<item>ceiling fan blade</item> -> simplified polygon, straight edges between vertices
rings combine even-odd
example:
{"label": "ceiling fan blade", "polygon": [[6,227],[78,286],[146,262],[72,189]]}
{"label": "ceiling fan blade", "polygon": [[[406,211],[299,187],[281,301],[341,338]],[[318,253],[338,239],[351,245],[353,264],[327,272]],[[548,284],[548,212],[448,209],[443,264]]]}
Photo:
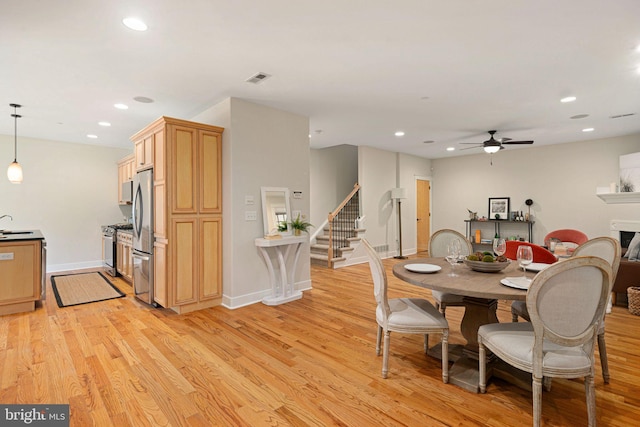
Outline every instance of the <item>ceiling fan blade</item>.
{"label": "ceiling fan blade", "polygon": [[505,145],[514,144],[532,144],[535,142],[531,140],[527,141],[503,141],[502,144],[507,144]]}
{"label": "ceiling fan blade", "polygon": [[466,150],[471,149],[484,147],[483,146],[482,144],[477,144],[474,146],[462,148],[459,150]]}

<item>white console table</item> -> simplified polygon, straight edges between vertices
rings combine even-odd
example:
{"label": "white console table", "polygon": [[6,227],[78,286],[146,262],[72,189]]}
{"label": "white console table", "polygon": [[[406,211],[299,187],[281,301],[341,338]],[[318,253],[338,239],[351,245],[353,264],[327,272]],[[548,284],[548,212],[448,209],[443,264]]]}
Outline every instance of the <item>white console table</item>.
{"label": "white console table", "polygon": [[[260,250],[265,260],[267,266],[272,287],[272,295],[267,297],[263,298],[262,302],[267,305],[278,305],[302,298],[302,292],[294,289],[296,268],[302,246],[302,244],[308,241],[308,236],[287,236],[280,239],[269,239],[259,238],[255,240],[255,244]],[[269,249],[274,250],[278,260],[277,266],[278,274],[276,274],[276,268],[269,253]],[[295,251],[292,264],[288,269],[287,264],[291,251]]]}

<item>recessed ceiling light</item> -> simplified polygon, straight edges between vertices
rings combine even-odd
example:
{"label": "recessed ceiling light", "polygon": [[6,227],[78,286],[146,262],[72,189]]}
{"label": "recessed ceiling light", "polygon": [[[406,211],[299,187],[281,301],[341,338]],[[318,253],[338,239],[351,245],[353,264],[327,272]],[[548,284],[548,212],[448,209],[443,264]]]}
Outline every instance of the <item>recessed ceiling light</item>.
{"label": "recessed ceiling light", "polygon": [[585,132],[590,132],[594,131],[594,128],[586,128],[581,131]]}
{"label": "recessed ceiling light", "polygon": [[585,118],[589,116],[588,114],[579,114],[577,115],[571,116],[570,119],[580,119]]}
{"label": "recessed ceiling light", "polygon": [[455,148],[453,147],[449,147],[445,150],[450,151],[455,151]]}
{"label": "recessed ceiling light", "polygon": [[138,31],[146,31],[148,27],[147,26],[143,21],[137,18],[133,17],[127,17],[122,20],[123,24],[127,27],[133,30]]}
{"label": "recessed ceiling light", "polygon": [[111,123],[105,121],[101,121],[97,123],[101,126],[107,127],[111,126]]}
{"label": "recessed ceiling light", "polygon": [[125,110],[129,108],[126,104],[118,103],[113,105],[115,106],[114,107],[118,109]]}
{"label": "recessed ceiling light", "polygon": [[395,136],[400,137],[404,136],[405,134],[405,132],[401,131],[396,131],[395,134]]}
{"label": "recessed ceiling light", "polygon": [[153,103],[154,101],[153,99],[146,97],[142,96],[139,96],[132,98],[136,101],[142,103]]}
{"label": "recessed ceiling light", "polygon": [[574,102],[577,98],[574,96],[569,96],[562,98],[560,101],[563,103]]}
{"label": "recessed ceiling light", "polygon": [[426,140],[422,142],[425,144],[428,144],[436,142],[433,140]]}
{"label": "recessed ceiling light", "polygon": [[87,134],[87,136],[86,134],[87,138],[93,139],[97,139],[98,137],[97,135],[93,134]]}

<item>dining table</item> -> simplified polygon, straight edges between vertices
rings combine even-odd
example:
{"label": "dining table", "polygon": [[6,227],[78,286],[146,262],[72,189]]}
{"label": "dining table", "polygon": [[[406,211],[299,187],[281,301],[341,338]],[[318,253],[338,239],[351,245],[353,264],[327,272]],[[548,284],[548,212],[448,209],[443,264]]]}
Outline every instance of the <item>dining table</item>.
{"label": "dining table", "polygon": [[[449,382],[472,392],[479,393],[478,330],[481,325],[498,322],[496,311],[499,300],[526,300],[527,290],[507,286],[500,282],[509,277],[518,278],[525,274],[514,261],[501,271],[493,272],[476,271],[464,264],[451,265],[442,257],[431,258],[413,258],[396,263],[393,267],[393,275],[408,283],[425,288],[463,296],[464,314],[459,328],[466,342],[462,347],[449,345],[450,351],[449,359],[454,361],[449,371]],[[499,364],[499,359],[488,360],[487,375],[493,375],[510,380],[526,388],[530,387],[530,383],[508,368]],[[428,354],[438,358],[438,348],[432,348]],[[531,279],[536,272],[527,272],[526,276]],[[430,266],[429,268],[415,268],[411,265]]]}

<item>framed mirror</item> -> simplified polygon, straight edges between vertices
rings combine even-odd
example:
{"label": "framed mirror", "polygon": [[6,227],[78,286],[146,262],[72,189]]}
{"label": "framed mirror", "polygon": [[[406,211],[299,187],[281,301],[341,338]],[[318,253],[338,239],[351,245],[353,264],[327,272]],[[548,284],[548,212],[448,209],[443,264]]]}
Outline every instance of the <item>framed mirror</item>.
{"label": "framed mirror", "polygon": [[291,230],[287,223],[291,220],[290,197],[289,188],[271,187],[261,187],[264,232],[265,235],[277,232],[283,235],[291,235]]}

